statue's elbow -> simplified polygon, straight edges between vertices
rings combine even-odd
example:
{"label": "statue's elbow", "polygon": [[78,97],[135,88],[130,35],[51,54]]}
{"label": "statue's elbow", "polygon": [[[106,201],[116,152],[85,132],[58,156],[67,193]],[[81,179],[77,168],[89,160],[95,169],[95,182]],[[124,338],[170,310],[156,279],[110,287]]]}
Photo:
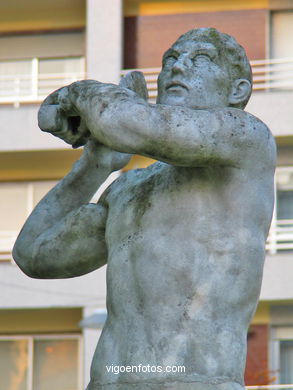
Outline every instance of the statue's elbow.
{"label": "statue's elbow", "polygon": [[12,256],[15,262],[21,270],[24,273],[28,276],[32,278],[40,278],[37,271],[36,267],[34,265],[33,257],[26,253],[25,254],[25,250],[23,250],[22,246],[17,240],[12,251]]}

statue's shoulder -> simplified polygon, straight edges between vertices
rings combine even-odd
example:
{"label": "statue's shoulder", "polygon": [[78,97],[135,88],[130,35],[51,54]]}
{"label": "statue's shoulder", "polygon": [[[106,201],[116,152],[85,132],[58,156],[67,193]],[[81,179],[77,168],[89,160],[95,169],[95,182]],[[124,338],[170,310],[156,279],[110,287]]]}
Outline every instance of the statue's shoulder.
{"label": "statue's shoulder", "polygon": [[251,152],[260,163],[261,159],[264,163],[274,167],[276,163],[276,142],[268,126],[260,119],[248,112],[240,109],[230,107],[222,111],[222,119],[226,124],[227,128],[232,129],[242,146],[242,148],[246,148],[248,153]]}
{"label": "statue's shoulder", "polygon": [[245,132],[252,131],[254,130],[263,132],[265,136],[271,136],[271,132],[267,126],[262,120],[250,113],[241,109],[230,107],[226,107],[225,109],[217,110],[219,114],[221,114],[222,118],[227,124],[231,124],[233,126],[238,126],[242,127]]}
{"label": "statue's shoulder", "polygon": [[129,192],[135,187],[141,184],[146,181],[151,177],[158,174],[166,164],[161,162],[156,162],[151,165],[145,168],[140,168],[134,169],[124,172],[114,181],[110,185],[104,192],[100,198],[100,202],[104,203],[108,203],[113,199],[117,197],[121,196],[122,192]]}

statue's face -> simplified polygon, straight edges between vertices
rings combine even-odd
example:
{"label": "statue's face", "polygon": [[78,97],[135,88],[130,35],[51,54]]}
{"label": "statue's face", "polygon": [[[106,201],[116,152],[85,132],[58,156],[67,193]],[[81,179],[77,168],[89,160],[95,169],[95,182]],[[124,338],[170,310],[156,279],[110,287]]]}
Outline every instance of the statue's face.
{"label": "statue's face", "polygon": [[171,105],[184,106],[196,109],[229,107],[229,97],[231,90],[231,82],[228,71],[228,66],[222,63],[216,48],[212,43],[188,40],[179,43],[175,43],[165,54],[163,58],[163,67],[158,79],[158,96],[157,103]]}

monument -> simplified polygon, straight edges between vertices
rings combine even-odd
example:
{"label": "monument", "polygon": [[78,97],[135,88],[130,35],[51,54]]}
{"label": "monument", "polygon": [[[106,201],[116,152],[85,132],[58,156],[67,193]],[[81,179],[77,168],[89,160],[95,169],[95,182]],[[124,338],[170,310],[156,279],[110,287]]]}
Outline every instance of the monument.
{"label": "monument", "polygon": [[[86,390],[240,390],[244,387],[243,375],[245,366],[247,329],[256,307],[260,291],[265,253],[265,243],[270,224],[274,199],[273,178],[276,158],[275,143],[269,130],[261,121],[243,110],[251,94],[251,69],[243,48],[231,37],[212,28],[190,30],[180,37],[164,55],[162,70],[159,76],[157,105],[145,101],[144,85],[139,74],[128,75],[120,86],[88,80],[77,82],[55,91],[42,104],[39,115],[39,127],[75,146],[85,145],[84,152],[67,176],[41,200],[22,229],[13,251],[15,261],[26,274],[35,278],[66,278],[85,274],[107,264],[107,300],[108,316],[92,362],[91,381]],[[96,190],[112,171],[123,168],[133,153],[159,160],[148,168],[132,170],[122,174],[105,192],[97,204],[88,203]],[[166,368],[184,366],[184,371],[176,372]],[[109,370],[109,366],[121,367],[119,373]],[[141,371],[137,366],[150,368]]]}

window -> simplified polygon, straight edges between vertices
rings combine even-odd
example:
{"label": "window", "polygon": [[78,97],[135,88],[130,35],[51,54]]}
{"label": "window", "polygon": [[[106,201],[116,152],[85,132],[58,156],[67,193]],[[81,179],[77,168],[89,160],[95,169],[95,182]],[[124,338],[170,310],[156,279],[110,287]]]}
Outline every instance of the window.
{"label": "window", "polygon": [[[36,205],[57,183],[57,181],[36,181],[34,182],[28,182],[0,183],[0,216],[0,261],[11,261],[11,251],[18,233],[25,221]],[[121,173],[117,171],[112,173],[109,177],[100,187],[90,202],[97,202],[100,196],[107,186],[111,184]]]}
{"label": "window", "polygon": [[287,168],[279,168],[276,175],[277,197],[276,201],[277,209],[277,220],[293,220],[293,167],[289,167]]}
{"label": "window", "polygon": [[[271,368],[276,378],[276,383],[281,384],[293,384],[293,326],[284,327],[280,326],[276,326],[272,327],[271,334]],[[292,322],[292,316],[290,313],[290,322]],[[292,313],[292,307],[288,310]],[[289,318],[287,313],[287,320]]]}
{"label": "window", "polygon": [[281,340],[280,343],[280,379],[279,383],[284,384],[288,384],[293,383],[293,340]]}
{"label": "window", "polygon": [[32,94],[31,85],[32,64],[30,60],[21,60],[19,61],[6,61],[0,62],[0,73],[1,77],[0,82],[1,97],[9,97],[11,94],[12,89],[16,95],[20,96],[24,95],[24,96]]}
{"label": "window", "polygon": [[276,11],[271,14],[271,58],[284,58],[293,57],[293,42],[292,38],[293,34],[293,9],[288,11]]}
{"label": "window", "polygon": [[276,171],[276,188],[275,211],[273,217],[270,231],[267,244],[267,248],[272,255],[278,251],[293,251],[293,167],[279,167]]}
{"label": "window", "polygon": [[0,260],[11,260],[11,251],[15,240],[19,231],[33,208],[39,201],[56,183],[56,181],[40,181],[38,182],[30,182],[0,183],[0,216],[1,214],[0,223]]}
{"label": "window", "polygon": [[0,61],[0,102],[20,102],[42,100],[50,93],[56,89],[73,82],[85,78],[85,61],[84,57],[62,57],[58,58],[35,58],[23,60],[5,61]]}
{"label": "window", "polygon": [[73,335],[71,336],[32,336],[0,337],[0,375],[1,379],[0,390],[82,390],[81,353],[81,337]]}
{"label": "window", "polygon": [[277,88],[283,90],[291,90],[293,79],[292,75],[293,53],[293,42],[292,38],[293,34],[293,10],[286,11],[282,11],[272,12],[271,17],[271,32],[270,53],[271,61],[270,66],[267,67],[267,76],[270,80],[270,87]]}
{"label": "window", "polygon": [[66,58],[40,59],[38,68],[39,72],[38,90],[39,96],[46,96],[50,93],[55,89],[59,88],[64,85],[69,84],[77,79],[84,78],[84,74],[85,64],[84,58],[77,57],[79,58]]}

